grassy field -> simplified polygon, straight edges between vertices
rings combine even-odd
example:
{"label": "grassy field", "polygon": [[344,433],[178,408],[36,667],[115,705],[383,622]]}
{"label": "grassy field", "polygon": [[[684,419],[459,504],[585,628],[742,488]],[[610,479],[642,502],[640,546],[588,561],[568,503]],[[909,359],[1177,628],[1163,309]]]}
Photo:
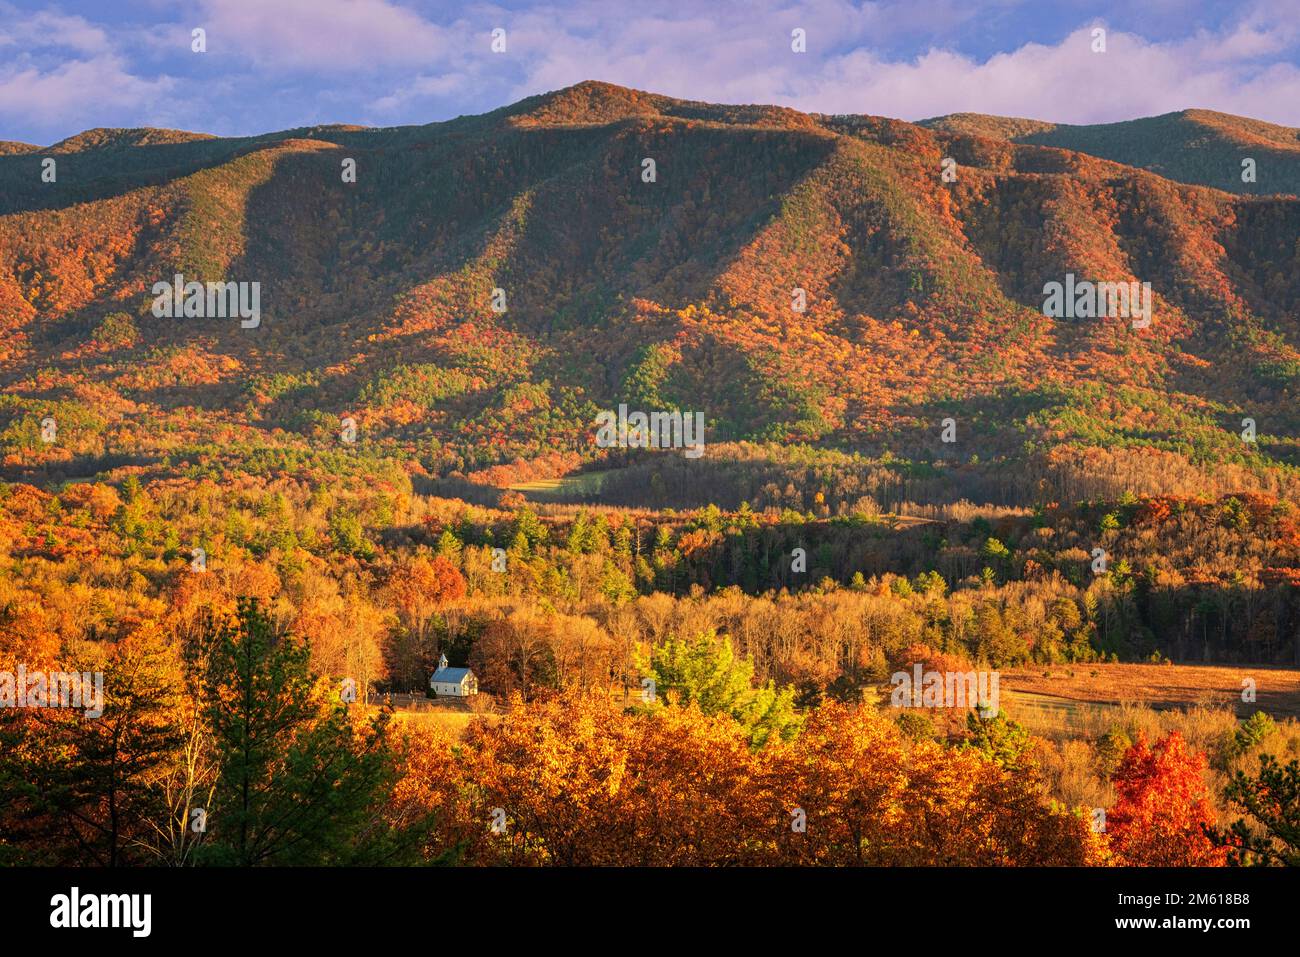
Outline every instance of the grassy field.
{"label": "grassy field", "polygon": [[[434,699],[403,694],[394,696],[391,701],[395,721],[398,726],[405,724],[429,727],[438,727],[458,737],[462,736],[475,717],[482,717],[491,722],[499,720],[499,716],[492,713],[474,713],[465,699],[443,698]],[[377,711],[384,705],[382,696],[371,701],[371,708]]]}
{"label": "grassy field", "polygon": [[[1275,716],[1300,716],[1300,670],[1260,665],[1230,665],[1086,664],[1082,665],[1025,667],[1000,672],[1001,689],[1022,700],[1042,695],[1064,704],[1146,704],[1156,708],[1198,705],[1232,707],[1241,718],[1261,709]],[[1254,681],[1255,702],[1244,702],[1241,697],[1247,680]]]}
{"label": "grassy field", "polygon": [[509,489],[523,493],[527,498],[542,501],[557,501],[599,495],[605,477],[610,470],[578,473],[550,479],[543,479],[511,485]]}

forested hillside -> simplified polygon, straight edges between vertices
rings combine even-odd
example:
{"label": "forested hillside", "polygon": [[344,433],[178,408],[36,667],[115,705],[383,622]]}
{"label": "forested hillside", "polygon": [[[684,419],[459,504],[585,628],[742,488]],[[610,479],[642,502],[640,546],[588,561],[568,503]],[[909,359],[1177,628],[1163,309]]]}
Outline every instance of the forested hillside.
{"label": "forested hillside", "polygon": [[[956,114],[920,121],[919,125],[938,132],[1003,140],[1018,144],[1042,145],[1080,152],[1145,169],[1181,182],[1205,185],[1241,194],[1296,194],[1300,189],[1300,130],[1209,110],[1190,109],[1154,117],[1114,123],[1079,126],[974,114]],[[1243,160],[1252,160],[1253,171],[1243,177]]]}
{"label": "forested hillside", "polygon": [[[486,114],[412,128],[320,126],[234,139],[170,130],[91,130],[45,148],[0,142],[0,668],[75,663],[108,671],[110,711],[149,757],[109,815],[99,728],[21,717],[0,725],[0,819],[25,840],[0,840],[0,861],[68,862],[88,847],[105,862],[189,862],[189,845],[159,839],[159,787],[185,734],[210,735],[214,794],[244,776],[303,773],[304,798],[269,797],[320,815],[254,848],[215,831],[206,859],[222,864],[460,860],[476,863],[1214,863],[1258,849],[1200,826],[1230,823],[1226,799],[1189,785],[1168,842],[1140,816],[1151,793],[1171,801],[1143,732],[1161,732],[1156,754],[1187,779],[1225,784],[1264,755],[1295,753],[1296,727],[1126,714],[1095,734],[1031,745],[1020,726],[961,714],[883,718],[876,698],[897,669],[1081,669],[1173,661],[1241,666],[1267,702],[1289,701],[1279,667],[1300,663],[1300,159],[1294,130],[1201,111],[1089,128],[956,114],[926,123],[689,102],[590,81]],[[404,737],[337,712],[329,689],[351,680],[365,701],[424,692],[440,657],[472,668],[503,720],[474,723],[461,739]],[[292,714],[292,739],[349,755],[338,780],[305,774],[319,752],[273,754],[257,769],[240,763],[230,703],[262,696]],[[597,417],[620,408],[699,415],[703,453],[601,440]],[[1067,281],[1150,285],[1151,316],[1048,314],[1044,287]],[[184,282],[256,285],[256,314],[188,315],[158,306]],[[873,837],[848,832],[835,798],[887,772],[889,793],[868,808]],[[823,843],[795,844],[764,829],[808,794]],[[543,773],[571,784],[575,811],[560,821],[524,783]],[[722,771],[689,800],[734,815],[716,828],[679,802],[707,753]],[[536,829],[495,844],[481,833],[493,800]],[[1080,806],[1119,806],[1112,844],[1085,826]],[[881,823],[918,820],[922,805],[946,809],[927,834]],[[650,675],[673,693],[649,707],[631,698]],[[698,830],[685,845],[663,840],[665,823]]]}
{"label": "forested hillside", "polygon": [[[376,130],[325,127],[232,141],[166,131],[90,131],[47,150],[0,156],[0,311],[6,332],[3,351],[5,473],[11,478],[87,477],[128,458],[158,474],[181,474],[200,459],[238,470],[333,453],[339,417],[357,419],[357,456],[392,457],[413,475],[437,477],[568,451],[585,462],[602,456],[590,439],[595,412],[621,402],[701,411],[711,440],[776,440],[914,460],[1028,460],[1065,449],[1160,448],[1199,470],[1240,469],[1251,487],[1285,487],[1295,462],[1300,209],[1294,196],[1229,196],[1074,152],[928,129],[897,121],[689,103],[593,83],[524,101],[495,113],[423,127]],[[1152,283],[1153,324],[1140,330],[1121,320],[1053,320],[1042,315],[1043,285],[1066,275]],[[260,283],[261,323],[154,317],[152,285],[174,277]],[[64,411],[59,443],[41,444],[33,423]],[[1236,159],[1186,146],[1179,152],[1238,169]],[[956,419],[956,442],[940,443],[941,419]],[[1238,438],[1244,416],[1257,422],[1256,442]],[[43,158],[57,161],[57,182],[41,182]],[[955,183],[941,180],[942,159],[955,159]],[[340,176],[344,159],[356,160],[356,183]],[[655,160],[655,182],[643,182],[643,159]],[[805,311],[792,309],[794,289],[804,290]]]}

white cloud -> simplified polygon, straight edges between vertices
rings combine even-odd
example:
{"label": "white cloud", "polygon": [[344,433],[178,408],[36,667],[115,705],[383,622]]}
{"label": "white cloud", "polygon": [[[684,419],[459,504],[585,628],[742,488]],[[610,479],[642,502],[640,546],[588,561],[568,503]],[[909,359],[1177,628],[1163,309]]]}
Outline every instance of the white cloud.
{"label": "white cloud", "polygon": [[856,53],[840,58],[828,71],[803,83],[788,105],[827,112],[871,112],[911,119],[962,111],[1026,117],[1069,123],[1109,122],[1200,107],[1300,126],[1300,69],[1282,62],[1263,68],[1251,62],[1225,56],[1218,37],[1204,36],[1186,44],[1157,44],[1111,29],[1104,54],[1091,51],[1091,29],[1085,26],[1052,47],[1032,43],[981,62],[948,51],[933,50],[908,63],[884,62],[866,53]]}
{"label": "white cloud", "polygon": [[[81,17],[49,12],[21,14],[0,0],[0,126],[69,131],[76,124],[136,125],[165,121],[193,128],[251,132],[318,119],[417,123],[486,109],[592,78],[684,98],[732,103],[773,103],[813,112],[863,112],[913,119],[964,110],[1076,123],[1106,122],[1200,106],[1300,126],[1300,70],[1293,55],[1300,40],[1300,0],[1276,0],[1234,12],[1221,29],[1160,33],[1178,38],[1152,42],[1122,23],[1109,24],[1108,52],[1092,54],[1085,10],[1064,39],[1019,44],[990,56],[958,52],[956,37],[987,44],[1022,12],[1023,0],[946,0],[922,6],[906,0],[718,0],[615,7],[604,0],[548,0],[514,12],[488,4],[451,5],[405,0],[200,0],[182,20],[102,26]],[[1153,0],[1164,23],[1194,22],[1194,7],[1181,0]],[[208,53],[200,59],[189,52],[189,30],[197,25],[207,30]],[[498,25],[508,29],[508,54],[489,52],[490,30]],[[789,32],[797,26],[807,31],[808,53],[792,53]]]}
{"label": "white cloud", "polygon": [[134,76],[116,55],[105,55],[84,59],[68,60],[52,68],[42,68],[24,57],[0,71],[0,117],[21,119],[38,126],[75,123],[96,124],[105,109],[122,109],[132,113],[166,95],[173,88],[173,81],[165,77],[149,80]]}
{"label": "white cloud", "polygon": [[47,11],[20,11],[13,6],[0,1],[0,120],[7,125],[21,123],[31,129],[48,131],[58,139],[76,128],[113,123],[111,117],[122,117],[121,122],[133,122],[142,110],[170,95],[175,81],[164,75],[149,80],[134,73],[126,57],[116,48],[113,34],[82,17]]}
{"label": "white cloud", "polygon": [[200,13],[194,16],[193,26],[206,29],[209,54],[251,59],[264,69],[351,70],[362,68],[381,69],[426,62],[445,55],[448,42],[446,31],[412,11],[385,0],[278,0],[274,4],[261,0],[204,0]]}
{"label": "white cloud", "polygon": [[833,2],[792,15],[789,22],[808,24],[809,54],[790,53],[788,30],[774,31],[772,16],[730,29],[699,18],[676,20],[638,19],[589,35],[575,35],[541,13],[529,14],[515,27],[529,42],[518,47],[524,60],[521,75],[509,90],[510,99],[592,78],[692,99],[737,103],[774,103],[812,112],[870,113],[912,119],[960,111],[1002,114],[1070,123],[1109,122],[1200,106],[1300,126],[1300,69],[1288,62],[1268,59],[1293,43],[1292,29],[1281,23],[1236,24],[1221,34],[1200,32],[1185,40],[1158,43],[1109,27],[1106,53],[1093,53],[1090,22],[1054,44],[1029,43],[981,60],[939,46],[908,60],[887,60],[868,43],[841,55],[816,55],[818,38],[863,32],[841,3]]}
{"label": "white cloud", "polygon": [[0,47],[12,46],[22,50],[38,47],[69,49],[79,53],[93,55],[107,53],[110,48],[108,36],[103,30],[79,16],[69,16],[43,11],[32,13],[21,12],[10,5],[0,3]]}

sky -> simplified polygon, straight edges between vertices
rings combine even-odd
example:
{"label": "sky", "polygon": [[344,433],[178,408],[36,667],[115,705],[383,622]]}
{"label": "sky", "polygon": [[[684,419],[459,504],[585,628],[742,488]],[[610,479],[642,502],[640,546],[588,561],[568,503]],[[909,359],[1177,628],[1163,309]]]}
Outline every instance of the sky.
{"label": "sky", "polygon": [[[874,3],[849,0],[572,0],[487,4],[408,0],[75,0],[58,3],[0,0],[0,139],[47,145],[88,128],[155,126],[237,136],[330,122],[382,126],[429,123],[492,109],[590,78],[697,101],[781,104],[810,112],[875,114],[910,120],[966,111],[1075,123],[1109,122],[1197,107],[1300,127],[1300,0],[1089,2],[1029,0],[883,0]],[[804,30],[806,53],[791,49],[794,30]],[[205,31],[206,51],[194,52],[193,30]],[[1105,29],[1105,52],[1093,51],[1096,28]],[[504,51],[492,50],[495,30],[504,30]]]}

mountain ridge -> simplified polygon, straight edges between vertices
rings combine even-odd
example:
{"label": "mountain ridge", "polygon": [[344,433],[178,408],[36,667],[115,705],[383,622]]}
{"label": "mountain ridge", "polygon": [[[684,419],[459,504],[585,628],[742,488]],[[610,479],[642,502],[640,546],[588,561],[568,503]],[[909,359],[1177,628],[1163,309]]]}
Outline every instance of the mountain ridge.
{"label": "mountain ridge", "polygon": [[[329,124],[229,137],[200,132],[150,127],[87,129],[44,148],[14,141],[0,144],[0,156],[6,151],[68,153],[101,149],[211,141],[242,143],[325,134],[408,134],[450,124],[498,119],[524,125],[599,125],[636,119],[667,118],[745,125],[812,129],[849,120],[866,120],[917,127],[938,133],[1000,140],[1021,145],[1054,146],[1147,169],[1179,182],[1214,186],[1231,192],[1256,193],[1234,176],[1222,175],[1211,180],[1179,169],[1163,169],[1157,164],[1135,164],[1096,146],[1097,139],[1110,131],[1182,125],[1243,147],[1253,146],[1274,152],[1300,154],[1300,130],[1232,114],[1194,107],[1156,116],[1099,124],[1066,124],[1043,120],[965,112],[909,121],[863,114],[805,113],[792,108],[765,104],[717,104],[681,99],[589,79],[567,87],[534,95],[482,114],[464,115],[450,120],[393,127]],[[1300,155],[1296,156],[1294,170],[1289,162],[1282,178],[1285,188],[1274,192],[1298,192]],[[1188,146],[1190,132],[1180,146]]]}
{"label": "mountain ridge", "polygon": [[[251,459],[329,445],[339,416],[360,420],[367,449],[435,479],[563,454],[592,464],[609,458],[590,442],[594,413],[620,401],[703,410],[714,442],[781,441],[920,460],[1040,461],[1054,449],[1160,449],[1198,468],[1245,468],[1264,487],[1287,481],[1299,461],[1294,397],[1300,378],[1298,203],[1293,197],[1241,195],[1180,182],[1083,152],[935,130],[897,120],[701,104],[591,82],[531,98],[489,114],[418,127],[367,129],[327,125],[232,139],[98,133],[58,156],[58,182],[40,183],[37,155],[0,156],[0,358],[0,430],[9,474],[86,474],[122,443],[154,455],[161,475],[203,454]],[[1140,330],[1117,318],[1074,323],[1043,315],[1043,284],[1067,276],[1153,284],[1155,324]],[[259,283],[262,318],[252,331],[233,321],[159,319],[150,289],[174,278]],[[63,445],[46,449],[32,429],[49,407],[83,421]],[[971,444],[954,450],[937,440],[937,421],[959,419]],[[1266,424],[1260,442],[1244,446],[1231,426],[1249,412]],[[340,175],[345,159],[356,161],[356,183]],[[945,158],[957,160],[955,181],[943,179]],[[804,290],[804,311],[791,309],[794,289]]]}
{"label": "mountain ridge", "polygon": [[[1156,116],[1105,124],[1075,125],[965,113],[920,120],[917,125],[939,132],[981,136],[1022,145],[1054,146],[1141,167],[1177,181],[1251,194],[1300,192],[1300,130],[1209,110],[1189,109]],[[1256,183],[1243,183],[1241,160],[1248,157],[1257,161]]]}

